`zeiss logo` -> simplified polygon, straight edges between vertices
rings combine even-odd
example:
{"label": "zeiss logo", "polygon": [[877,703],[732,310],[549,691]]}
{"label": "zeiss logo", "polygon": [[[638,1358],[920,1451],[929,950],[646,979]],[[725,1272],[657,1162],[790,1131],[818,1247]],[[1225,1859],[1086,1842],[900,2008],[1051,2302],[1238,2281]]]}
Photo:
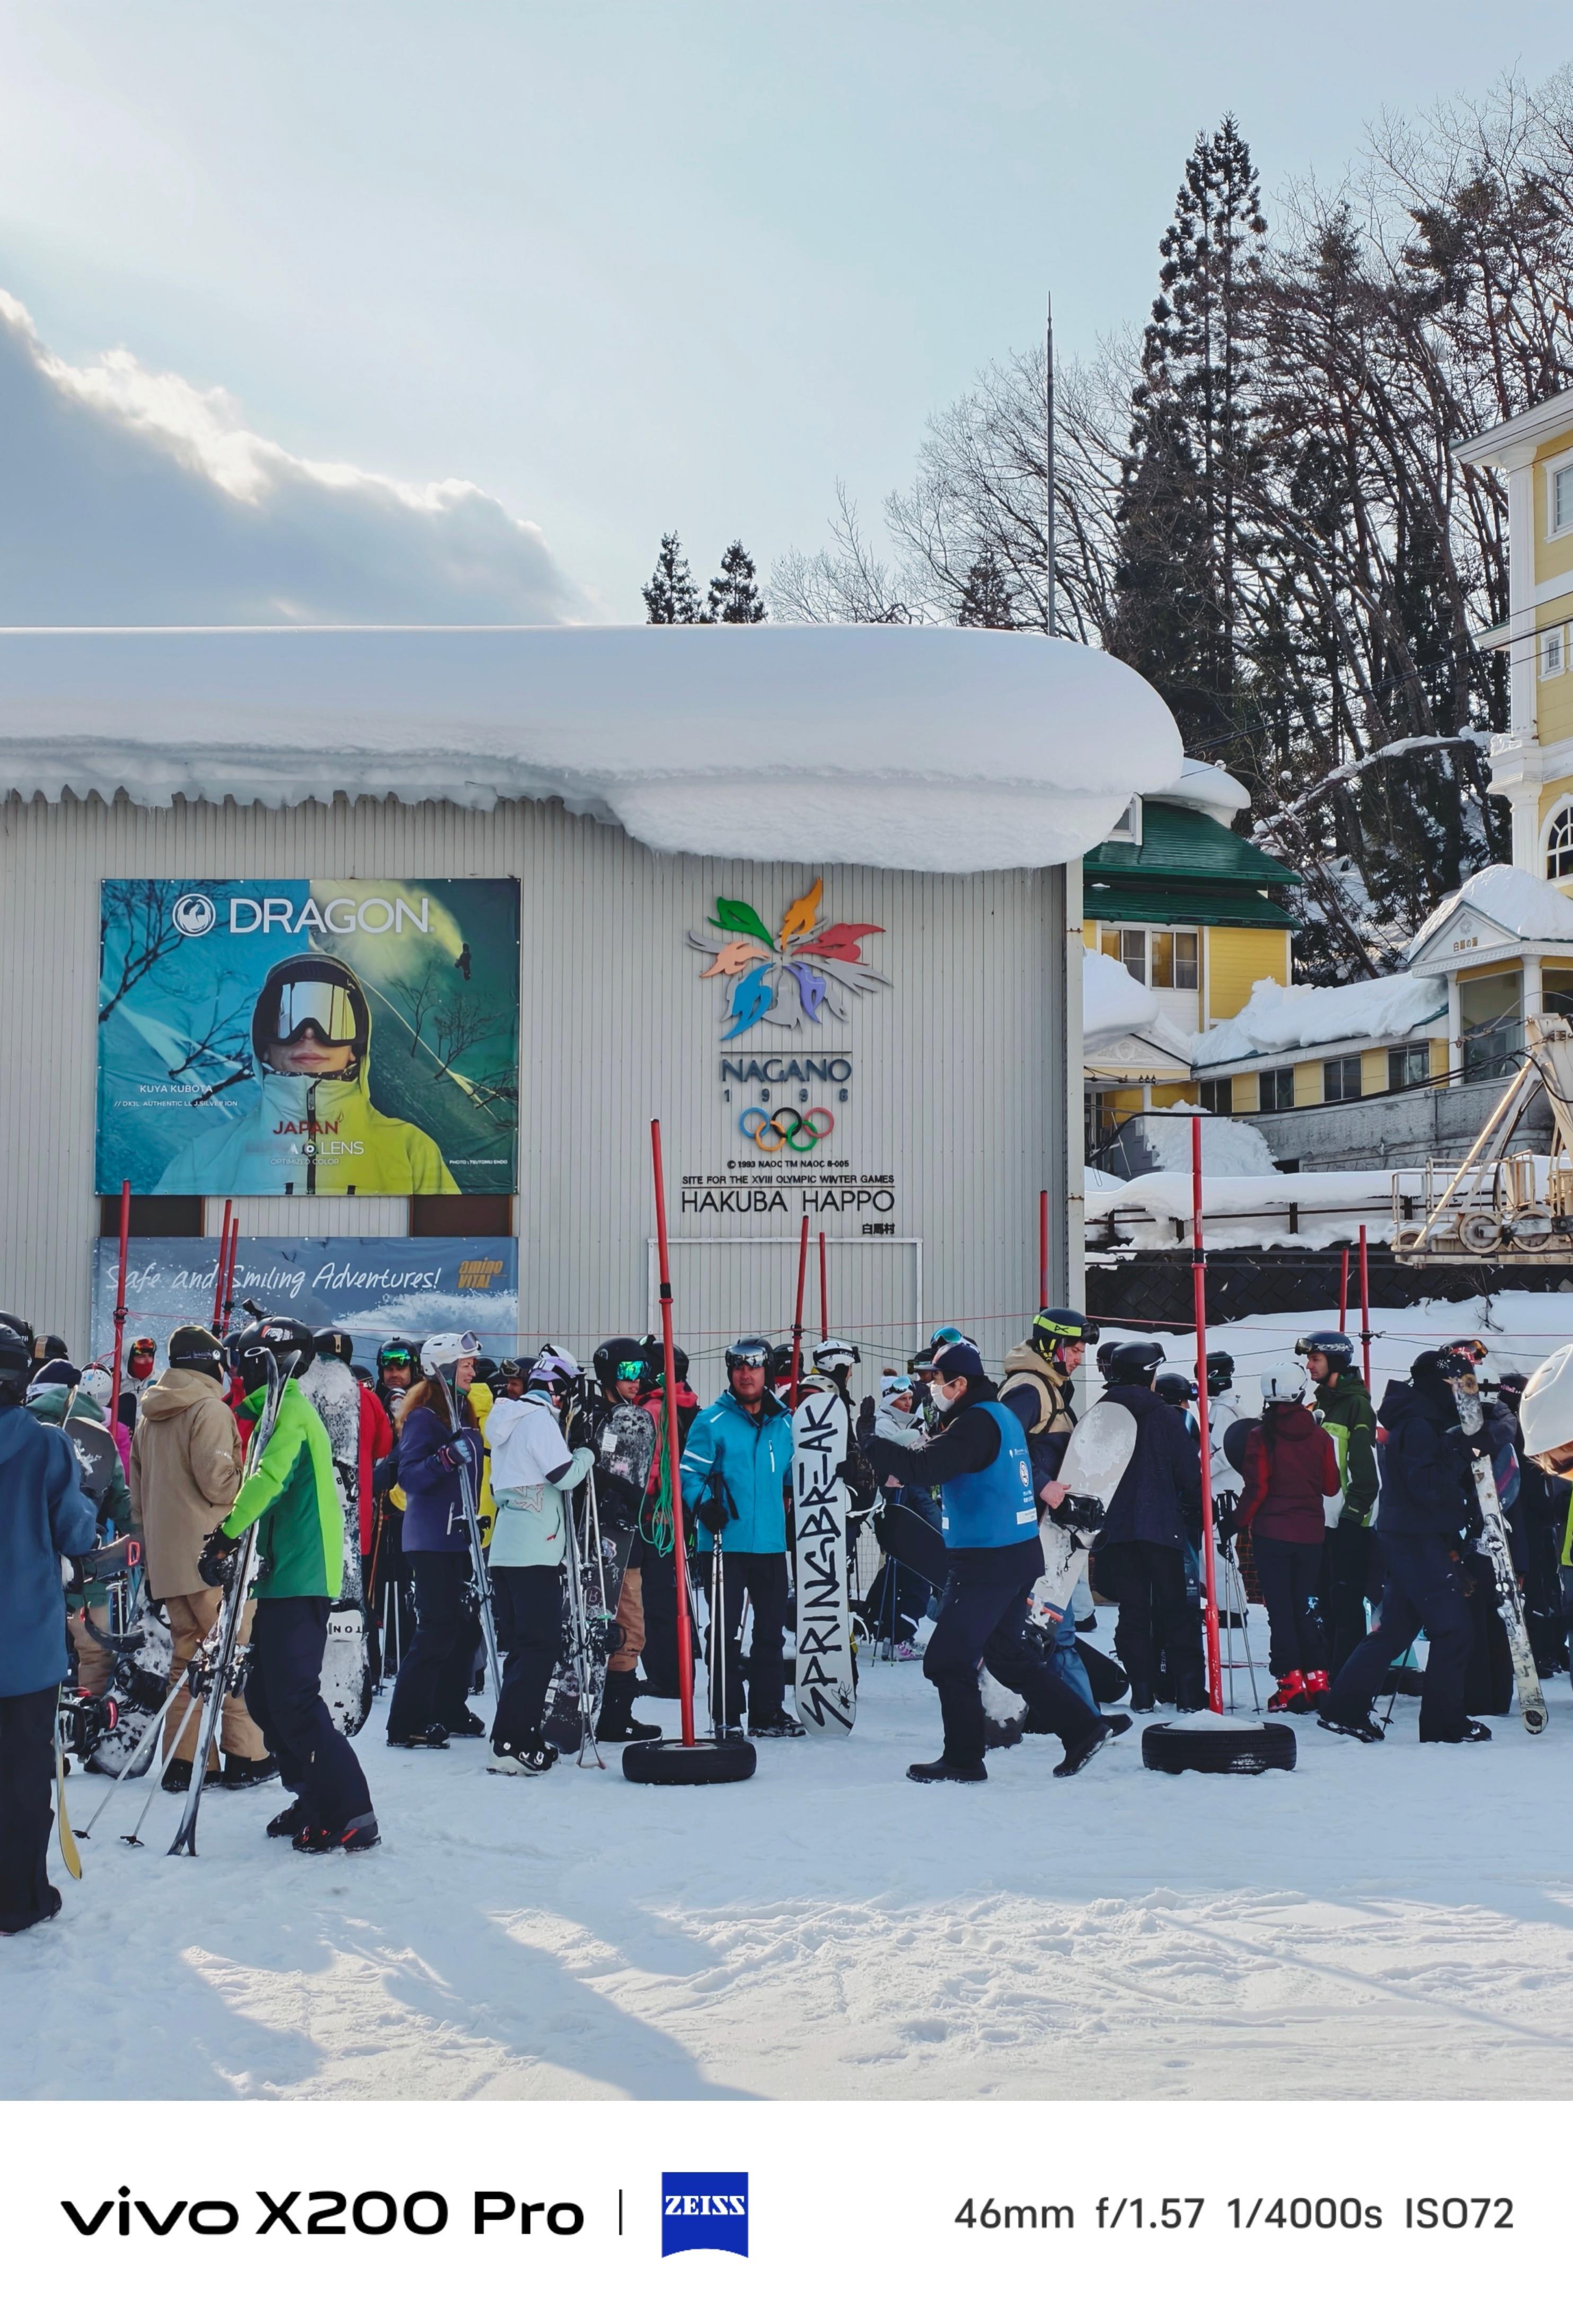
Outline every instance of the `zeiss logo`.
{"label": "zeiss logo", "polygon": [[662,2257],[694,2249],[710,2248],[748,2256],[749,2200],[747,2173],[664,2172],[662,2178]]}

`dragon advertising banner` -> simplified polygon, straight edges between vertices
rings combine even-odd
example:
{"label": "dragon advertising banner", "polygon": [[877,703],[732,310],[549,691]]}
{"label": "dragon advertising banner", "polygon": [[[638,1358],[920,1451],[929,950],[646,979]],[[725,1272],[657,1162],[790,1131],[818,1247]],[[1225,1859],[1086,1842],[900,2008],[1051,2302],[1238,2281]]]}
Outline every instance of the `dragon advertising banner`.
{"label": "dragon advertising banner", "polygon": [[97,1078],[97,1191],[214,1196],[446,1194],[516,1192],[519,1068],[519,888],[513,880],[113,880],[102,882]]}

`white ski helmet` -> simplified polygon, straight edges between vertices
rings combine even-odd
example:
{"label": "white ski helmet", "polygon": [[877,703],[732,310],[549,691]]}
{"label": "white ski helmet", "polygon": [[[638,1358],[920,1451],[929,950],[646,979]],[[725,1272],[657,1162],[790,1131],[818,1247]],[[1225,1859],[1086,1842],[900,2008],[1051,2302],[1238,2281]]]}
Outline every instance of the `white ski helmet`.
{"label": "white ski helmet", "polygon": [[1557,1449],[1573,1441],[1573,1343],[1555,1351],[1533,1373],[1522,1396],[1519,1416],[1527,1456],[1532,1457]]}
{"label": "white ski helmet", "polygon": [[461,1360],[479,1355],[482,1344],[479,1336],[470,1332],[435,1334],[426,1339],[421,1345],[420,1360],[422,1373],[429,1378],[449,1370]]}
{"label": "white ski helmet", "polygon": [[1298,1357],[1291,1357],[1279,1363],[1273,1370],[1261,1376],[1259,1384],[1262,1403],[1302,1404],[1306,1400],[1311,1388],[1310,1375],[1305,1364]]}

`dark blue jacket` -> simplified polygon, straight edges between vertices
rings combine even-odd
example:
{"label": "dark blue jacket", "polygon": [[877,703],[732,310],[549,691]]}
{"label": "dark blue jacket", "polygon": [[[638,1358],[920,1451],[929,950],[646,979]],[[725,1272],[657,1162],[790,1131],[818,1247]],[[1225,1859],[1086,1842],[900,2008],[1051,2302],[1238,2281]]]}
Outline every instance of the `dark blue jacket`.
{"label": "dark blue jacket", "polygon": [[0,1406],[0,1699],[35,1693],[59,1683],[68,1671],[64,1594],[60,1559],[87,1554],[96,1539],[94,1515],[80,1489],[78,1465],[70,1443],[60,1430],[46,1426],[21,1406]]}
{"label": "dark blue jacket", "polygon": [[1108,1400],[1128,1410],[1136,1423],[1136,1443],[1123,1476],[1111,1497],[1099,1542],[1102,1546],[1137,1541],[1183,1549],[1201,1519],[1199,1438],[1189,1430],[1184,1415],[1143,1386],[1117,1386],[1108,1391]]}
{"label": "dark blue jacket", "polygon": [[[397,1481],[405,1492],[407,1503],[401,1528],[401,1547],[407,1553],[445,1551],[469,1556],[471,1545],[465,1519],[457,1462],[446,1420],[428,1404],[409,1414],[400,1429],[396,1448]],[[467,1426],[464,1432],[472,1451],[470,1471],[473,1490],[478,1508],[483,1444],[479,1430]]]}
{"label": "dark blue jacket", "polygon": [[1447,1536],[1456,1540],[1468,1522],[1477,1525],[1467,1451],[1449,1389],[1445,1401],[1407,1381],[1393,1381],[1386,1389],[1378,1416],[1384,1436],[1376,1452],[1382,1486],[1375,1529],[1382,1535]]}

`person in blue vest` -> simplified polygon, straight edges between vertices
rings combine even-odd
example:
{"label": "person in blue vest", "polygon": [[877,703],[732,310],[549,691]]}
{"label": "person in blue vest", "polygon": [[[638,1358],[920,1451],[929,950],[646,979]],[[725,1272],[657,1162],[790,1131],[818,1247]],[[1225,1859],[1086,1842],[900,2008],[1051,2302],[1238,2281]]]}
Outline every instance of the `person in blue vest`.
{"label": "person in blue vest", "polygon": [[946,1420],[941,1433],[921,1451],[881,1441],[878,1457],[884,1473],[900,1484],[940,1488],[949,1572],[938,1618],[924,1655],[924,1670],[939,1694],[944,1738],[941,1757],[907,1767],[908,1778],[920,1783],[985,1781],[985,1720],[979,1679],[980,1660],[1000,1683],[1025,1697],[1034,1729],[1059,1734],[1067,1755],[1053,1772],[1060,1777],[1080,1773],[1114,1729],[1055,1675],[1049,1663],[1031,1651],[1023,1636],[1032,1583],[1044,1572],[1030,1453],[1020,1421],[1003,1405],[975,1347],[961,1341],[937,1351],[931,1394]]}
{"label": "person in blue vest", "polygon": [[78,1456],[62,1430],[48,1427],[22,1406],[32,1356],[25,1339],[0,1323],[0,1497],[6,1517],[0,1533],[0,1933],[14,1934],[55,1916],[62,1900],[46,1875],[59,1689],[68,1671],[66,1610],[60,1561],[86,1557],[95,1542],[94,1514],[80,1488]]}
{"label": "person in blue vest", "polygon": [[726,1350],[728,1388],[695,1418],[682,1453],[679,1474],[683,1502],[698,1525],[700,1574],[711,1603],[710,1663],[713,1718],[717,1732],[740,1737],[744,1700],[741,1643],[746,1600],[752,1611],[752,1638],[747,1684],[748,1732],[755,1739],[802,1737],[805,1729],[785,1709],[785,1665],[782,1652],[788,1590],[786,1506],[792,1469],[792,1430],[785,1406],[768,1388],[772,1347],[761,1335],[743,1334]]}

